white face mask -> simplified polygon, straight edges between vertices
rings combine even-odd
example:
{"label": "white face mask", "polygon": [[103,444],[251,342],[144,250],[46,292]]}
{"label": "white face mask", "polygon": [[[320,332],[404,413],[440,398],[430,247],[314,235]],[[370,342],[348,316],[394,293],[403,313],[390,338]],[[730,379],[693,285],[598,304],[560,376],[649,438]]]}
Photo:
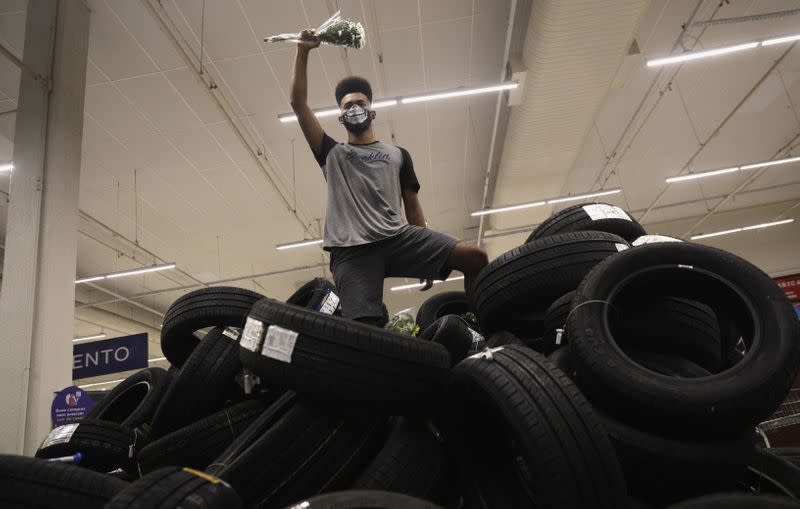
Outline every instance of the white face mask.
{"label": "white face mask", "polygon": [[365,131],[371,123],[372,119],[370,111],[357,104],[355,104],[343,113],[343,117],[345,128],[352,132],[357,133]]}

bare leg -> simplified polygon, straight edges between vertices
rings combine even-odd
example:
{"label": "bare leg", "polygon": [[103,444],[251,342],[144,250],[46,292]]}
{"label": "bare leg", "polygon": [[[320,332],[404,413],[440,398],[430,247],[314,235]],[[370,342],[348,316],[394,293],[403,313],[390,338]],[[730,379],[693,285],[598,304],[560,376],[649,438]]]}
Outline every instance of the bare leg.
{"label": "bare leg", "polygon": [[485,251],[481,248],[472,244],[463,241],[456,244],[448,260],[448,266],[453,269],[464,273],[464,285],[465,293],[471,309],[474,311],[474,287],[476,278],[480,272],[488,263],[488,257]]}

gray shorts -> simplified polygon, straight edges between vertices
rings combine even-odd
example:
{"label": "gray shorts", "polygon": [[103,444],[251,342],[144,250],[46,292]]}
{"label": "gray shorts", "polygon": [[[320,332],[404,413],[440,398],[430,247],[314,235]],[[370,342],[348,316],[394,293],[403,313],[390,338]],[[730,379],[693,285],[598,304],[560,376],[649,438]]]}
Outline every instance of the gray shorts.
{"label": "gray shorts", "polygon": [[330,247],[331,258],[330,266],[341,303],[344,317],[352,319],[382,316],[383,288],[384,277],[406,277],[445,280],[452,270],[447,264],[450,255],[458,240],[448,235],[409,224],[394,236],[373,243],[349,247]]}

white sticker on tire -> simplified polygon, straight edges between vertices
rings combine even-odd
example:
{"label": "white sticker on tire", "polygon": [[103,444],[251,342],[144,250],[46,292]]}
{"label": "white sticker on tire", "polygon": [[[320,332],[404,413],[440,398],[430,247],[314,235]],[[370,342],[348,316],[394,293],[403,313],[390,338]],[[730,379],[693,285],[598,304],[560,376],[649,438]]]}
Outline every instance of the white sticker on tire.
{"label": "white sticker on tire", "polygon": [[620,252],[629,249],[629,246],[619,243],[615,243],[615,246],[618,252]]}
{"label": "white sticker on tire", "polygon": [[682,240],[675,238],[666,236],[658,235],[645,235],[641,236],[632,242],[633,247],[654,243],[667,242],[682,242]]}
{"label": "white sticker on tire", "polygon": [[264,331],[264,324],[260,321],[254,319],[250,317],[248,317],[241,337],[240,346],[254,352],[258,350],[260,346]]}
{"label": "white sticker on tire", "polygon": [[333,291],[329,291],[320,306],[318,311],[324,314],[333,315],[339,305],[340,299]]}
{"label": "white sticker on tire", "polygon": [[583,206],[584,211],[587,213],[592,220],[613,219],[621,219],[631,221],[630,217],[624,210],[619,207],[605,204],[591,204]]}
{"label": "white sticker on tire", "polygon": [[40,448],[44,449],[53,445],[64,443],[68,443],[79,425],[79,423],[70,423],[72,424],[63,425],[55,428],[47,435]]}
{"label": "white sticker on tire", "polygon": [[292,355],[298,335],[298,333],[275,325],[270,325],[267,330],[261,354],[264,356],[272,358],[283,362],[290,363]]}
{"label": "white sticker on tire", "polygon": [[237,341],[238,340],[242,330],[236,327],[228,327],[223,331],[223,335],[224,335],[230,338],[235,341]]}

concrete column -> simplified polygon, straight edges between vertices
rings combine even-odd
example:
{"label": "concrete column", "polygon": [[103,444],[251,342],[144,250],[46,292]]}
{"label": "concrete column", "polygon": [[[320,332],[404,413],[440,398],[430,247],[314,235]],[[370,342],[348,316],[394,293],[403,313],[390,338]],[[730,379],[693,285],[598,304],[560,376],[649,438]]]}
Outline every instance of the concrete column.
{"label": "concrete column", "polygon": [[4,403],[4,412],[0,413],[0,452],[32,454],[50,428],[50,408],[53,392],[71,384],[71,363],[77,245],[78,204],[83,124],[84,97],[89,28],[89,11],[84,3],[72,0],[29,0],[25,39],[24,62],[15,132],[14,165],[11,183],[2,289],[0,296],[0,340],[4,353],[0,358],[0,397]]}

